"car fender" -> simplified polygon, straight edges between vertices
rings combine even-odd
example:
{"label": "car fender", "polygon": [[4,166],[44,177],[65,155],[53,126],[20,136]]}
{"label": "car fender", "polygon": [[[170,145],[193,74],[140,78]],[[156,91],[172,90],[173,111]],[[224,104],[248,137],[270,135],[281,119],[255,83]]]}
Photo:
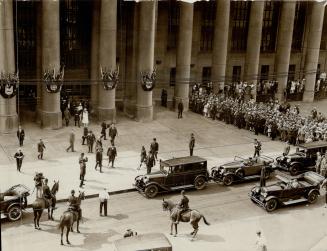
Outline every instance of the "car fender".
{"label": "car fender", "polygon": [[316,191],[317,191],[319,195],[321,195],[319,189],[314,188],[308,191],[308,196],[311,192]]}
{"label": "car fender", "polygon": [[10,211],[8,210],[14,206],[19,206],[22,210],[23,208],[23,207],[20,203],[16,202],[11,204],[7,207],[6,211]]}
{"label": "car fender", "polygon": [[233,172],[227,171],[229,172],[225,172],[223,175],[224,177],[228,175],[231,175],[235,177],[235,173]]}
{"label": "car fender", "polygon": [[209,181],[209,177],[208,177],[205,175],[202,174],[197,176],[194,178],[194,182],[197,178],[202,177],[207,181]]}
{"label": "car fender", "polygon": [[265,201],[266,202],[270,200],[271,199],[276,199],[279,203],[279,201],[278,197],[274,196],[269,196],[264,199]]}
{"label": "car fender", "polygon": [[302,168],[303,166],[303,164],[302,163],[298,161],[293,161],[295,162],[290,162],[289,167],[292,167],[296,165]]}
{"label": "car fender", "polygon": [[150,182],[145,184],[145,190],[148,186],[153,185],[155,185],[160,188],[166,191],[168,191],[170,190],[165,187],[165,186],[158,184],[160,183],[154,182]]}

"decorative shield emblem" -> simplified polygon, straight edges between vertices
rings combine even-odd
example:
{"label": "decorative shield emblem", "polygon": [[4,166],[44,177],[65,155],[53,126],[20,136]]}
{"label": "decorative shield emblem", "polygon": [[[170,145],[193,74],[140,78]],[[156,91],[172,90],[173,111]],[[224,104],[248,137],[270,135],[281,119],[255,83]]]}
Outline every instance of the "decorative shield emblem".
{"label": "decorative shield emblem", "polygon": [[0,92],[2,97],[5,98],[10,98],[14,97],[17,93],[17,86],[19,82],[18,72],[17,74],[3,74],[2,72],[1,77],[1,85]]}
{"label": "decorative shield emblem", "polygon": [[101,66],[100,68],[101,78],[103,83],[104,89],[107,90],[111,90],[115,89],[117,85],[119,82],[119,67],[115,70],[110,70],[110,71],[105,68],[104,71]]}
{"label": "decorative shield emblem", "polygon": [[156,71],[155,69],[151,72],[141,72],[141,79],[142,87],[144,91],[152,91],[155,86],[156,76]]}
{"label": "decorative shield emblem", "polygon": [[61,67],[60,71],[56,75],[55,69],[51,70],[46,70],[44,73],[43,77],[47,92],[52,93],[57,93],[61,91],[62,83],[63,85],[64,71],[64,67]]}

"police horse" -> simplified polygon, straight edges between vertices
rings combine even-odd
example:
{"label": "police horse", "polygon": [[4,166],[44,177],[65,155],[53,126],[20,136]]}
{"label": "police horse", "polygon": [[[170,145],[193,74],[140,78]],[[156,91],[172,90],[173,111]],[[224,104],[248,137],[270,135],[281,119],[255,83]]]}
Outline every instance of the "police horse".
{"label": "police horse", "polygon": [[[79,212],[71,208],[68,209],[68,210],[63,213],[60,219],[60,223],[59,223],[58,227],[61,231],[61,245],[65,245],[63,243],[63,234],[65,226],[66,228],[66,240],[67,244],[70,244],[68,237],[69,237],[69,232],[72,231],[73,233],[73,225],[76,220],[77,224],[77,232],[80,233],[79,228],[79,223],[81,215],[80,216]],[[85,197],[83,191],[82,193],[80,190],[79,195],[76,200],[76,204],[78,207],[79,209],[82,199],[83,201]]]}
{"label": "police horse", "polygon": [[[192,235],[192,239],[193,241],[198,231],[199,226],[198,225],[199,221],[203,218],[203,220],[206,225],[210,225],[210,224],[206,219],[203,214],[196,210],[190,209],[180,215],[180,221],[183,222],[190,222],[194,230],[191,234]],[[176,222],[179,209],[177,204],[173,203],[172,201],[163,199],[162,206],[164,211],[170,211],[171,229],[170,235],[174,234],[173,233],[173,225],[175,225],[175,233],[174,235],[176,238],[177,234],[177,226]]]}
{"label": "police horse", "polygon": [[44,198],[37,198],[32,204],[33,211],[34,215],[34,223],[35,229],[41,230],[40,229],[39,222],[43,212],[43,210],[47,208],[48,210],[48,219],[54,220],[53,217],[53,212],[55,208],[56,202],[56,193],[58,192],[59,188],[59,181],[54,181],[54,184],[51,189],[51,193],[53,196],[53,198],[49,200],[48,200]]}

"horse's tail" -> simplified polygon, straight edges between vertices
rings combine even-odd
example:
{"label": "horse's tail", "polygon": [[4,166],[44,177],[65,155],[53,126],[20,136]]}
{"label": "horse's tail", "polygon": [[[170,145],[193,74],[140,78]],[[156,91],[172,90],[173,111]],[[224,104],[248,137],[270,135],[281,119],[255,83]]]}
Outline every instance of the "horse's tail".
{"label": "horse's tail", "polygon": [[210,224],[206,219],[203,214],[202,216],[203,220],[206,225],[210,225]]}

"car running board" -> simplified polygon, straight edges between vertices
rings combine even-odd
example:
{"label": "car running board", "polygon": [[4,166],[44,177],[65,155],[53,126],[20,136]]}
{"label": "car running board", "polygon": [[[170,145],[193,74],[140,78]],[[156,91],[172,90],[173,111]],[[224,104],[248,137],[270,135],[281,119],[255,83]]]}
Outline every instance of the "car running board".
{"label": "car running board", "polygon": [[192,188],[195,186],[193,185],[183,185],[185,186],[181,186],[171,187],[171,189],[172,191],[179,190],[183,189]]}
{"label": "car running board", "polygon": [[243,178],[243,180],[247,180],[260,179],[260,175],[253,175],[251,176],[247,176]]}
{"label": "car running board", "polygon": [[303,202],[307,202],[307,199],[305,198],[300,198],[300,199],[285,201],[287,202],[282,202],[282,204],[286,206],[289,205]]}

